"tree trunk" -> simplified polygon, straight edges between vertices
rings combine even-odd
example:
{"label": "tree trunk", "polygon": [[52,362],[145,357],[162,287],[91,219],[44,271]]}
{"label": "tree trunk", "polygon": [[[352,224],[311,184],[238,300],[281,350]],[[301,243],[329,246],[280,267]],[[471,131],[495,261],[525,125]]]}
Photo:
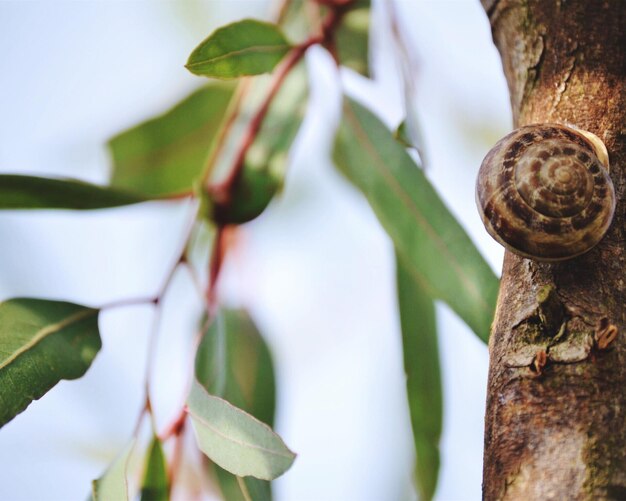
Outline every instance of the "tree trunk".
{"label": "tree trunk", "polygon": [[[626,0],[482,0],[492,25],[493,39],[500,52],[510,91],[515,127],[536,123],[568,123],[597,134],[607,146],[617,198],[616,216],[607,235],[594,250],[578,258],[554,264],[539,263],[507,252],[504,261],[501,288],[490,341],[490,364],[486,420],[483,493],[485,499],[568,500],[626,499],[626,200],[626,102],[625,63]],[[618,337],[607,346],[606,332],[616,326]]]}

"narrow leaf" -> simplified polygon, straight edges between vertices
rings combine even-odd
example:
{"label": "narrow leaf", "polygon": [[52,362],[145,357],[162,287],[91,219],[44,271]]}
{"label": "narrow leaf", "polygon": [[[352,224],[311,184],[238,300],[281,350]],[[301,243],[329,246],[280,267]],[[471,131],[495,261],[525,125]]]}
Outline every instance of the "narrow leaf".
{"label": "narrow leaf", "polygon": [[188,407],[199,447],[211,460],[230,472],[239,476],[252,476],[266,480],[271,480],[283,474],[292,465],[296,455],[287,448],[281,438],[266,425],[247,413],[220,398],[208,394],[196,380],[188,398]]}
{"label": "narrow leaf", "polygon": [[101,346],[101,341],[98,328],[98,310],[70,303],[37,299],[17,298],[0,303],[0,427],[26,408],[32,401],[41,397],[62,379],[75,379],[81,377],[88,369]]}
{"label": "narrow leaf", "polygon": [[252,19],[245,19],[217,29],[197,47],[193,50],[186,64],[188,70],[197,75],[226,79],[249,75],[256,75],[271,72],[289,50],[291,46],[277,26],[267,23]]}
{"label": "narrow leaf", "polygon": [[[200,345],[196,357],[196,377],[209,393],[220,396],[265,423],[272,425],[274,420],[275,400],[275,382],[273,366],[270,352],[255,324],[245,310],[222,310],[211,324]],[[246,477],[238,481],[236,477],[219,466],[215,466],[216,475],[223,495],[226,501],[245,501],[241,488],[242,482],[253,500],[271,500],[271,488],[269,482],[251,477]]]}
{"label": "narrow leaf", "polygon": [[157,436],[154,436],[147,452],[145,468],[141,490],[141,501],[167,501],[169,498],[169,487],[166,463],[161,443]]}
{"label": "narrow leaf", "polygon": [[227,109],[235,88],[233,84],[214,83],[194,92],[164,114],[134,127],[111,139],[109,143],[114,165],[111,186],[133,190],[146,196],[163,196],[192,191],[195,181],[204,170],[208,154]]}
{"label": "narrow leaf", "polygon": [[482,340],[486,341],[495,306],[498,287],[498,280],[460,225],[446,207],[424,175],[401,145],[393,137],[389,130],[368,110],[347,97],[344,102],[344,113],[335,143],[334,159],[341,172],[363,192],[382,225],[390,236],[414,280],[418,281],[430,297],[443,300],[467,323]]}
{"label": "narrow leaf", "polygon": [[194,224],[192,230],[191,235],[187,242],[185,252],[185,259],[190,267],[194,270],[197,276],[201,276],[204,270],[208,269],[212,247],[215,236],[215,227],[207,221],[203,219],[198,219]]}
{"label": "narrow leaf", "polygon": [[100,209],[137,203],[147,200],[138,195],[123,191],[87,183],[78,180],[45,178],[33,176],[5,174],[0,176],[0,209]]}
{"label": "narrow leaf", "polygon": [[258,329],[246,311],[225,309],[219,312],[215,321],[211,324],[198,349],[195,368],[198,381],[210,394],[221,397],[265,423],[272,424],[274,419],[275,399],[275,382],[273,365],[271,354]]}
{"label": "narrow leaf", "polygon": [[[251,220],[261,214],[282,187],[286,172],[290,149],[300,127],[306,110],[308,89],[306,67],[301,63],[290,72],[274,99],[252,144],[246,153],[243,171],[235,186],[234,193],[226,203],[215,202],[211,216],[218,224],[240,224]],[[224,125],[227,129],[221,142],[212,152],[214,154],[210,179],[212,183],[219,183],[230,173],[237,159],[242,137],[246,134],[251,121],[266,97],[271,83],[271,77],[261,76],[253,79],[247,92],[243,98],[236,119]]]}
{"label": "narrow leaf", "polygon": [[407,378],[407,393],[417,460],[415,474],[421,501],[432,500],[437,484],[439,465],[439,444],[442,428],[442,393],[435,312],[433,301],[424,290],[420,282],[416,281],[400,257],[396,255],[396,262],[398,301],[402,334],[404,365]]}
{"label": "narrow leaf", "polygon": [[355,7],[347,12],[342,18],[341,23],[336,33],[336,44],[339,60],[341,64],[354,70],[367,77],[370,77],[369,62],[369,47],[370,9],[370,0],[362,0],[355,3]]}
{"label": "narrow leaf", "polygon": [[129,460],[133,450],[134,442],[131,442],[126,448],[115,460],[101,477],[92,482],[92,493],[93,501],[129,501],[127,474],[126,475]]}

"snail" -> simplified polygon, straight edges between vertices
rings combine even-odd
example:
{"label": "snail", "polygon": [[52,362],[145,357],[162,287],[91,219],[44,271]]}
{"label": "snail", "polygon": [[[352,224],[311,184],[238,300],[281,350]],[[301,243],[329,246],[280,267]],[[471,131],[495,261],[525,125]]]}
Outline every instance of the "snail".
{"label": "snail", "polygon": [[476,191],[476,201],[484,224],[488,232],[495,240],[514,253],[539,261],[555,262],[572,258],[587,252],[601,240],[610,226],[615,209],[615,192],[609,173],[608,153],[601,140],[589,132],[558,124],[538,124],[519,128],[501,139],[487,154],[479,170]]}

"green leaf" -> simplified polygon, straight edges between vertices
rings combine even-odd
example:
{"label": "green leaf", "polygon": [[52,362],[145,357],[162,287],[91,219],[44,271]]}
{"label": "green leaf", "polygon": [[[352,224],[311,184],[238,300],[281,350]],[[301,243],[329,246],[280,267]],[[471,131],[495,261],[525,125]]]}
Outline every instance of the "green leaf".
{"label": "green leaf", "polygon": [[167,501],[169,498],[169,487],[166,463],[161,443],[156,434],[153,438],[147,453],[145,468],[141,490],[141,501]]}
{"label": "green leaf", "polygon": [[222,496],[225,501],[271,501],[272,497],[271,486],[270,482],[252,477],[238,477],[215,465],[215,470]]}
{"label": "green leaf", "polygon": [[284,34],[291,40],[297,43],[303,42],[309,37],[311,28],[311,22],[306,9],[309,7],[308,0],[290,0],[282,5],[280,13],[279,25]]}
{"label": "green leaf", "polygon": [[248,163],[243,169],[233,188],[233,195],[225,202],[219,202],[215,200],[211,208],[213,220],[220,225],[231,224],[242,224],[257,218],[267,207],[277,193],[282,187],[284,179],[284,171],[278,171],[271,169],[251,167]]}
{"label": "green leaf", "polygon": [[26,408],[32,401],[41,397],[62,379],[75,379],[81,377],[87,370],[101,347],[101,341],[98,329],[98,310],[70,303],[37,299],[18,298],[0,302],[0,427]]}
{"label": "green leaf", "polygon": [[409,135],[407,128],[407,121],[403,120],[396,129],[393,134],[394,138],[403,146],[406,148],[415,148],[414,144]]}
{"label": "green leaf", "polygon": [[215,463],[237,476],[253,476],[260,479],[271,480],[283,474],[292,464],[296,455],[288,449],[280,437],[268,426],[247,413],[218,397],[210,395],[198,382],[194,381],[187,403],[199,448]]}
{"label": "green leaf", "polygon": [[[219,224],[239,224],[247,222],[261,214],[282,187],[287,167],[289,151],[299,129],[306,110],[308,90],[306,67],[301,64],[291,71],[273,100],[254,141],[246,153],[243,170],[235,184],[233,196],[228,201],[213,200],[212,212],[209,216]],[[237,159],[242,138],[246,133],[252,119],[265,99],[271,83],[271,78],[263,76],[254,78],[242,100],[236,120],[227,124],[228,128],[219,146],[213,151],[215,155],[210,178],[211,184],[219,184],[232,170]]]}
{"label": "green leaf", "polygon": [[432,500],[437,484],[439,465],[439,442],[441,434],[443,413],[442,406],[442,393],[435,312],[433,301],[424,290],[420,282],[416,280],[397,254],[396,261],[398,299],[402,336],[404,365],[407,378],[407,393],[417,460],[415,473],[421,501]]}
{"label": "green leaf", "polygon": [[424,170],[426,169],[427,158],[424,150],[421,146],[423,143],[422,135],[417,123],[417,119],[414,115],[410,109],[407,117],[398,126],[393,133],[394,139],[406,148],[415,150],[419,156],[419,162]]}
{"label": "green leaf", "polygon": [[209,150],[216,139],[216,134],[228,107],[235,88],[233,84],[213,83],[194,92],[164,114],[134,127],[111,139],[109,145],[114,164],[111,185],[116,187],[130,189],[146,196],[163,196],[191,192],[195,181],[204,171]]}
{"label": "green leaf", "polygon": [[[222,310],[210,326],[199,347],[196,357],[195,369],[197,379],[209,393],[220,396],[263,422],[272,425],[274,420],[275,400],[275,382],[272,358],[269,350],[253,321],[245,310]],[[245,500],[239,483],[242,482],[253,500],[271,500],[271,490],[269,482],[251,477],[240,479],[216,465],[215,471],[224,498],[228,501]]]}
{"label": "green leaf", "polygon": [[498,280],[463,229],[446,207],[424,175],[401,145],[394,140],[389,130],[368,110],[347,97],[344,102],[344,113],[335,143],[334,154],[335,162],[343,174],[363,192],[382,225],[392,239],[399,254],[413,277],[431,297],[445,301],[474,331],[484,342],[488,339],[490,323],[495,309]]}
{"label": "green leaf", "polygon": [[190,237],[187,242],[184,257],[187,263],[197,276],[201,276],[204,271],[208,269],[213,244],[215,236],[215,227],[204,219],[198,219],[194,223]]}
{"label": "green leaf", "polygon": [[126,448],[115,460],[101,477],[92,482],[92,497],[93,501],[129,501],[127,474],[126,473],[130,457],[134,447],[134,440]]}
{"label": "green leaf", "polygon": [[220,311],[208,329],[198,349],[195,365],[196,377],[201,385],[211,394],[221,397],[266,423],[272,424],[274,419],[275,399],[275,380],[271,354],[259,331],[247,312],[241,309],[237,310],[224,309]]}
{"label": "green leaf", "polygon": [[249,75],[256,75],[271,72],[274,68],[292,47],[286,39],[278,27],[272,24],[252,19],[246,19],[219,28],[194,49],[187,62],[186,68],[194,74],[203,76],[226,79]]}
{"label": "green leaf", "polygon": [[55,179],[23,175],[0,174],[0,209],[100,209],[137,203],[147,200],[141,196],[127,192],[69,179]]}
{"label": "green leaf", "polygon": [[356,2],[355,8],[351,9],[343,16],[339,27],[336,33],[336,46],[339,60],[341,64],[350,68],[367,77],[370,77],[369,62],[369,39],[370,17],[370,1],[364,1]]}

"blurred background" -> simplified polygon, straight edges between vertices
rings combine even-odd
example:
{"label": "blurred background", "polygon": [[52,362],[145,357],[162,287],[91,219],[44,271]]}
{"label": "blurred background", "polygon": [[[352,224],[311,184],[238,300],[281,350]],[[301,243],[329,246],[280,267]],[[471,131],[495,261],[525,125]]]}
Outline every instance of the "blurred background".
{"label": "blurred background", "polygon": [[[411,483],[413,448],[403,374],[392,245],[363,198],[336,172],[328,157],[339,112],[340,83],[329,55],[316,47],[306,57],[313,85],[309,111],[292,153],[285,191],[262,216],[240,230],[237,250],[226,264],[222,293],[226,303],[248,307],[272,349],[277,375],[278,403],[276,429],[298,457],[292,469],[273,484],[276,500],[400,500],[417,498]],[[192,49],[217,26],[242,17],[267,18],[270,11],[267,1],[1,1],[0,10],[0,172],[76,177],[94,183],[107,183],[111,164],[105,144],[112,135],[167,109],[203,82],[182,67]],[[474,180],[483,155],[511,126],[508,95],[487,19],[478,0],[395,1],[416,65],[414,106],[420,123],[431,181],[498,275],[503,251],[487,237],[474,206]],[[107,310],[99,317],[104,347],[84,379],[61,383],[0,431],[0,500],[85,499],[91,485],[128,441],[143,399],[143,375],[153,307],[148,305]],[[128,297],[149,296],[158,289],[178,252],[192,203],[156,203],[81,213],[57,211],[0,212],[0,300],[18,296],[56,298],[95,306]],[[445,399],[442,462],[437,500],[481,499],[483,421],[488,348],[443,304],[437,305]],[[189,349],[201,307],[190,279],[183,271],[176,276],[166,300],[159,336],[153,382],[157,423],[162,429],[179,410],[190,367]],[[405,115],[400,72],[394,58],[385,2],[374,2],[371,61],[375,79],[368,81],[349,71],[341,72],[341,84],[351,94],[368,104],[394,129]],[[199,482],[190,466],[188,483]]]}

